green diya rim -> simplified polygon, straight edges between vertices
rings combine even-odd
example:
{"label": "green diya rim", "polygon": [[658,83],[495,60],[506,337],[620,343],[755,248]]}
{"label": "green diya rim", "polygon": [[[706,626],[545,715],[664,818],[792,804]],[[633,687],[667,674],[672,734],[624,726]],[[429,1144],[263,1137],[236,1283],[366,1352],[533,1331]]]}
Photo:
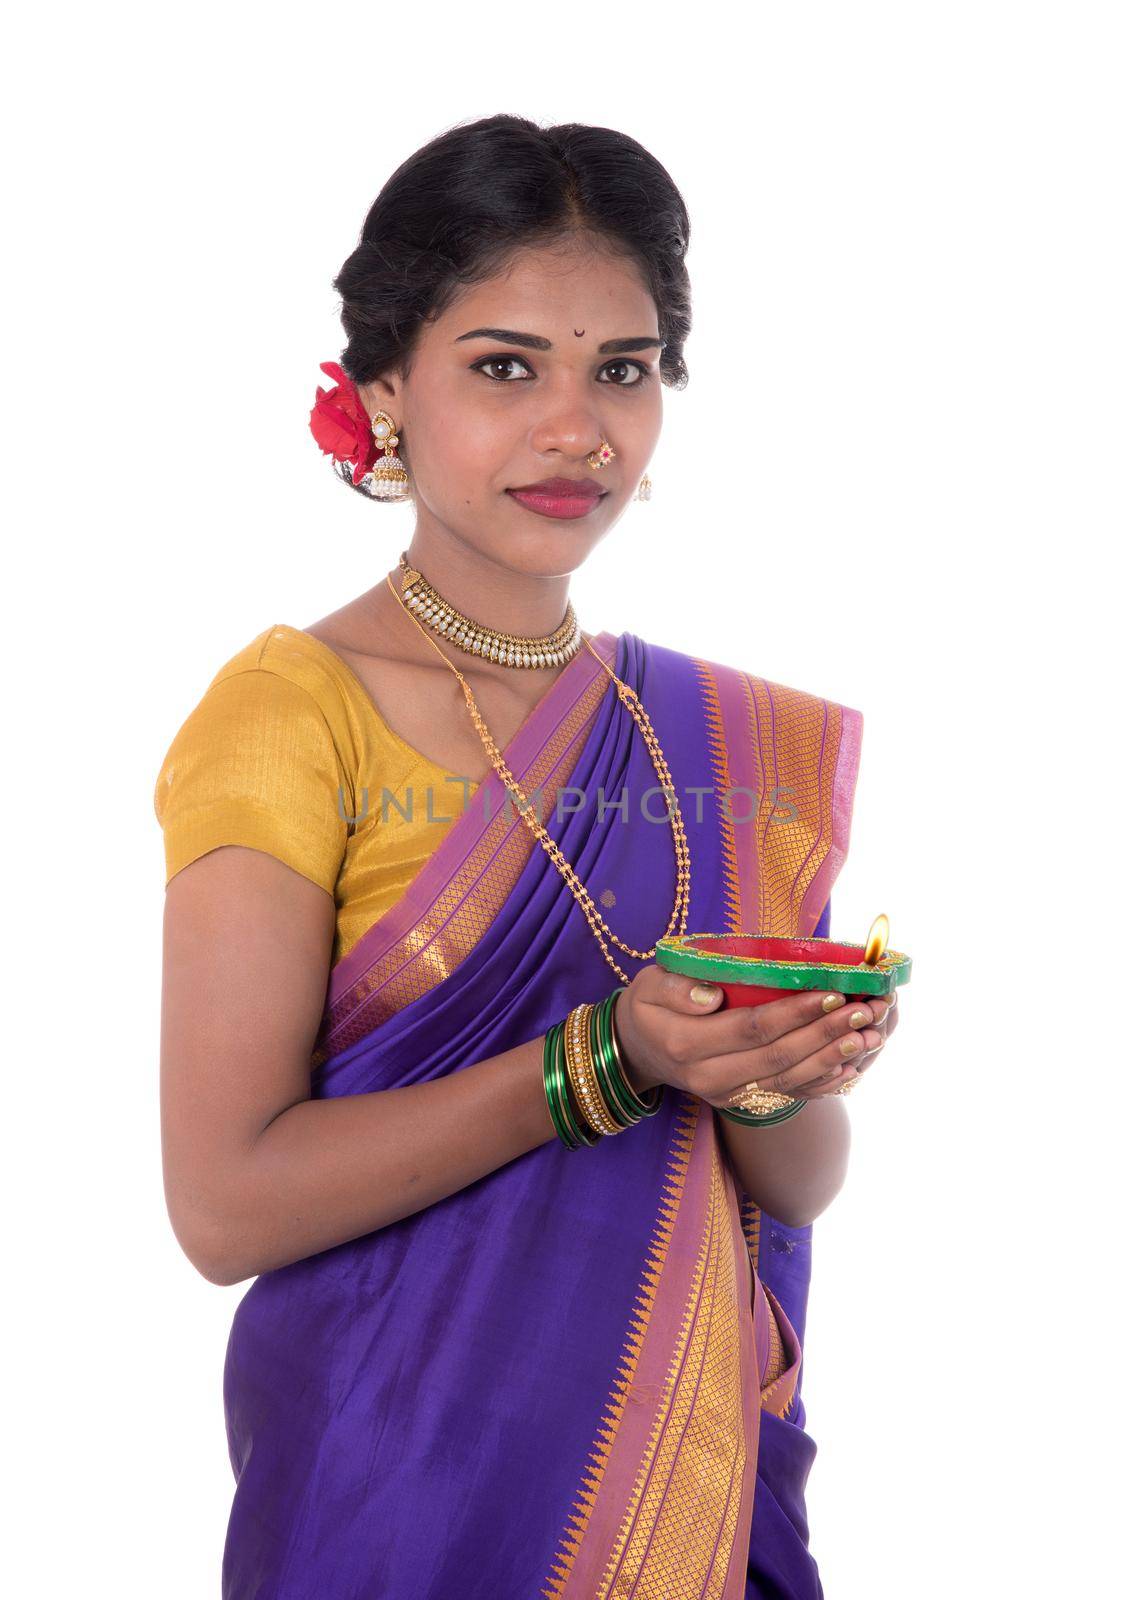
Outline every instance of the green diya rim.
{"label": "green diya rim", "polygon": [[[714,982],[797,990],[826,989],[844,993],[884,995],[909,980],[912,965],[910,956],[888,948],[875,965],[832,962],[792,962],[707,951],[696,948],[696,940],[728,937],[722,934],[699,933],[664,937],[657,941],[655,955],[657,963],[678,974]],[[802,942],[843,947],[864,954],[864,946],[839,939],[810,936]]]}

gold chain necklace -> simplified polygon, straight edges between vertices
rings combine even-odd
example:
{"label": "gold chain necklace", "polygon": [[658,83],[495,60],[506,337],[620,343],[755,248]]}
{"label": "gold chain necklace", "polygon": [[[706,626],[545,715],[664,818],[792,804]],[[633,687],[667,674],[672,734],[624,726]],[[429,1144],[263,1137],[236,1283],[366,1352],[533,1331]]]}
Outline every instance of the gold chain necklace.
{"label": "gold chain necklace", "polygon": [[[617,938],[598,910],[590,894],[554,840],[540,822],[479,714],[470,685],[410,610],[394,586],[390,573],[386,580],[393,595],[439,655],[459,679],[472,718],[493,765],[508,790],[517,797],[519,812],[556,866],[583,911],[607,961],[625,986],[632,981],[610,953],[603,934],[620,949],[640,960],[648,960],[656,954],[656,946],[642,952]],[[632,715],[646,743],[662,790],[673,802],[670,817],[677,867],[677,883],[673,908],[664,937],[685,932],[688,914],[691,866],[684,823],[671,774],[650,719],[634,689],[620,681],[582,634],[581,641],[616,685],[619,696]]]}

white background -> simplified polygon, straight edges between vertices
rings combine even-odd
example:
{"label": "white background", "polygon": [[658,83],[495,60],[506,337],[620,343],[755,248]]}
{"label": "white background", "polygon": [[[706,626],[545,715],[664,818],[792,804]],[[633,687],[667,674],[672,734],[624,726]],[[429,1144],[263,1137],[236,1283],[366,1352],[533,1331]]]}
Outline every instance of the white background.
{"label": "white background", "polygon": [[13,1595],[212,1596],[233,1485],[223,1430],[220,1375],[231,1314],[248,1285],[213,1287],[180,1254],[163,1209],[157,1092],[163,854],[151,790],[170,739],[221,663],[272,622],[304,626],[372,585],[409,541],[409,509],[370,506],[338,485],[307,431],[319,366],[344,346],[331,284],[378,189],[399,161],[447,126],[499,111],[617,126],[647,144],[682,188],[692,217],[690,387],[667,393],[651,503],[632,506],[572,586],[580,621],[700,654],[862,709],[866,726],[849,858],[833,894],[835,932],[858,939],[879,910],[916,964],[896,1038],[849,1102],[854,1141],[847,1188],[817,1222],[803,1392],[818,1453],[807,1489],[813,1541],[829,1600],[1095,1593],[1118,1540],[1122,1447],[1121,1209],[1122,795],[1119,785],[1125,424],[1124,49],[1117,6],[948,3],[560,9],[391,7],[57,5],[9,30],[4,73],[7,584],[9,778],[5,787],[8,960],[6,1508],[12,1520],[0,1554]]}

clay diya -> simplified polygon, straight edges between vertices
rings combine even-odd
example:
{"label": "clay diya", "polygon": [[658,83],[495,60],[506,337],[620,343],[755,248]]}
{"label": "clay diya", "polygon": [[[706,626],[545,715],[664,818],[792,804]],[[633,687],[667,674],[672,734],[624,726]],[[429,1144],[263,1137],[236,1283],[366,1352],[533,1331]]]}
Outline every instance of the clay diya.
{"label": "clay diya", "polygon": [[[655,961],[669,970],[720,987],[726,1006],[758,1006],[799,991],[816,989],[863,997],[886,996],[910,979],[911,957],[887,947],[889,924],[883,913],[875,919],[864,945],[827,938],[702,933],[659,938],[655,948]],[[796,1113],[805,1102],[799,1097],[759,1091],[761,1102],[770,1109],[762,1113],[741,1102],[718,1111],[735,1122],[769,1125]]]}
{"label": "clay diya", "polygon": [[828,938],[709,934],[703,933],[663,937],[656,942],[655,960],[666,969],[720,986],[727,1005],[744,1006],[764,1004],[800,990],[822,989],[847,995],[884,996],[910,979],[911,957],[887,947],[888,919],[882,915],[875,920],[865,945]]}

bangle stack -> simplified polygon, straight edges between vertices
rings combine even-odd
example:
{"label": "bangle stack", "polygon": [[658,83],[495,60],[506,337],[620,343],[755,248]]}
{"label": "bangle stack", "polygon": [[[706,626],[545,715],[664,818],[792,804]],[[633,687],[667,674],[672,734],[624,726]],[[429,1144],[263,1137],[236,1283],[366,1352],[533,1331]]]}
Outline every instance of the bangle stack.
{"label": "bangle stack", "polygon": [[658,1111],[663,1101],[665,1084],[659,1084],[640,1097],[630,1084],[614,1024],[614,1011],[624,984],[599,1003],[576,1005],[564,1021],[553,1025],[545,1036],[543,1059],[544,1088],[550,1113],[559,1139],[569,1151],[596,1144],[600,1138],[620,1133]]}

